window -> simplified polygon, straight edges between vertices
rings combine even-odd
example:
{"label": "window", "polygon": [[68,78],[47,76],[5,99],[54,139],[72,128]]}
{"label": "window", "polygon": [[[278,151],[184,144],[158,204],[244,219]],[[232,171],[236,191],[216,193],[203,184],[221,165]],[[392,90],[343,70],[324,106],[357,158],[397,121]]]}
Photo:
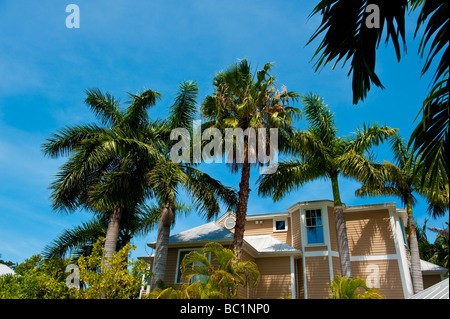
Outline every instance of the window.
{"label": "window", "polygon": [[306,210],[306,222],[307,238],[308,244],[323,244],[324,241],[323,227],[321,209],[316,209],[314,210]]}
{"label": "window", "polygon": [[273,230],[274,232],[287,231],[287,219],[285,218],[276,218],[278,219],[274,219],[273,224]]}
{"label": "window", "polygon": [[[197,251],[197,252],[201,253],[201,249],[180,249],[178,252],[177,270],[176,279],[176,283],[179,284],[183,283],[182,280],[182,273],[180,268],[182,261],[186,255],[193,251]],[[195,282],[201,278],[202,277],[206,278],[206,276],[203,276],[199,275],[201,276],[196,276],[191,279],[191,283]],[[208,259],[210,259],[210,254],[208,254]]]}

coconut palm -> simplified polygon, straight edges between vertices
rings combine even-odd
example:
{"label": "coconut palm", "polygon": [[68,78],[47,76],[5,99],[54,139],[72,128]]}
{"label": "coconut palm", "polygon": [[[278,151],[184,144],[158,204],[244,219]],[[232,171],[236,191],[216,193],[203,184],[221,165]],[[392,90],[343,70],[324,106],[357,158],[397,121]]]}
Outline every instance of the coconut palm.
{"label": "coconut palm", "polygon": [[[72,213],[82,207],[94,212],[108,215],[108,224],[105,243],[106,258],[111,258],[116,248],[122,216],[129,213],[129,209],[136,207],[144,202],[151,194],[148,189],[145,173],[160,154],[158,144],[157,131],[149,123],[147,111],[161,96],[158,92],[147,90],[137,95],[129,94],[128,108],[124,109],[119,107],[119,102],[108,93],[103,93],[98,89],[91,89],[86,91],[86,103],[104,126],[93,124],[66,127],[51,136],[43,146],[45,155],[55,158],[69,154],[68,160],[61,168],[50,188],[53,209],[59,212],[67,212]],[[130,142],[145,140],[147,144]],[[139,145],[130,151],[130,146],[135,146]]]}
{"label": "coconut palm", "polygon": [[97,90],[88,91],[87,103],[108,127],[102,128],[93,125],[68,128],[53,136],[43,148],[47,155],[56,156],[69,151],[71,156],[52,186],[53,206],[57,209],[72,212],[81,207],[97,212],[110,212],[105,245],[106,257],[110,258],[116,249],[123,213],[130,215],[123,218],[130,220],[137,215],[132,212],[149,198],[156,198],[160,209],[158,237],[155,255],[154,280],[161,280],[164,273],[170,229],[174,222],[175,212],[180,206],[176,199],[180,187],[184,187],[192,197],[195,205],[210,218],[220,211],[218,200],[222,199],[232,207],[236,197],[233,189],[225,187],[219,182],[191,166],[171,162],[168,157],[170,145],[170,129],[180,125],[187,125],[195,113],[195,100],[198,90],[195,82],[183,82],[170,111],[169,120],[150,122],[146,111],[149,106],[154,104],[160,95],[152,91],[154,98],[148,100],[149,90],[138,96],[133,94],[128,110],[120,110],[114,98]]}
{"label": "coconut palm", "polygon": [[[423,290],[423,283],[420,262],[420,257],[415,224],[413,213],[413,208],[417,200],[415,194],[421,195],[428,200],[428,211],[434,218],[443,216],[448,209],[449,205],[448,188],[448,183],[441,181],[440,186],[440,191],[437,193],[423,186],[422,181],[422,175],[431,178],[431,172],[423,172],[424,168],[423,164],[418,157],[410,153],[403,139],[397,134],[392,137],[391,142],[395,163],[385,161],[381,164],[376,163],[367,158],[359,157],[354,157],[353,163],[350,159],[349,162],[353,165],[347,165],[342,169],[351,175],[355,167],[360,166],[364,167],[365,173],[360,174],[360,179],[364,183],[355,193],[359,197],[372,196],[395,196],[399,198],[406,207],[408,216],[409,242],[411,257],[411,269],[414,291],[415,294]],[[348,160],[354,155],[350,154]]]}
{"label": "coconut palm", "polygon": [[[274,128],[278,130],[278,136],[290,130],[294,119],[299,115],[299,111],[289,105],[289,100],[296,101],[299,95],[295,92],[287,91],[284,85],[281,92],[275,88],[275,77],[269,73],[273,64],[268,63],[260,70],[252,74],[249,62],[245,59],[230,66],[222,72],[217,73],[213,81],[214,91],[213,95],[206,96],[201,108],[202,117],[207,120],[203,128],[218,128],[223,136],[227,129],[241,129],[245,134],[250,129],[256,130]],[[237,173],[241,168],[241,176],[238,195],[238,202],[236,210],[236,225],[234,231],[234,239],[233,244],[240,254],[242,248],[247,206],[250,190],[249,186],[250,170],[253,157],[253,163],[258,164],[254,156],[256,152],[256,145],[249,143],[249,135],[244,134],[243,139],[240,144],[236,141],[235,149],[227,154],[227,163],[231,163],[232,172]],[[275,143],[266,139],[266,149],[269,143]]]}
{"label": "coconut palm", "polygon": [[[449,166],[448,158],[449,148],[448,134],[449,130],[449,99],[450,85],[448,80],[450,59],[449,44],[449,21],[448,17],[449,5],[448,0],[418,0],[380,1],[356,0],[352,1],[342,0],[320,0],[314,9],[311,15],[322,14],[322,20],[320,25],[311,37],[309,44],[322,34],[324,35],[314,55],[316,59],[316,71],[333,61],[333,68],[340,61],[351,61],[349,75],[352,74],[353,104],[365,98],[372,84],[380,88],[383,86],[375,71],[376,53],[383,34],[386,34],[386,44],[391,40],[394,46],[397,60],[401,59],[401,46],[406,53],[405,22],[409,6],[411,12],[415,10],[420,10],[415,33],[415,38],[419,33],[420,28],[425,26],[418,52],[420,56],[427,55],[422,71],[422,76],[436,65],[432,79],[429,95],[425,98],[421,109],[422,117],[412,134],[409,143],[413,152],[421,155],[426,171],[431,171],[436,178],[426,179],[423,175],[422,184],[428,182],[427,187],[438,192],[440,179],[446,179],[448,184]],[[367,26],[366,21],[373,12],[367,9],[369,4],[378,5],[379,25],[371,28]],[[438,59],[439,63],[432,63]]]}
{"label": "coconut palm", "polygon": [[[290,138],[290,152],[297,158],[279,163],[277,172],[271,175],[267,175],[260,178],[258,191],[261,196],[272,196],[274,201],[278,201],[293,190],[302,186],[308,182],[321,178],[330,180],[333,194],[335,224],[342,276],[352,277],[346,228],[338,181],[339,176],[350,176],[343,173],[341,169],[343,159],[347,153],[354,152],[362,154],[394,134],[397,130],[384,126],[379,127],[376,123],[370,127],[364,126],[362,130],[358,129],[355,136],[342,138],[337,136],[337,127],[334,121],[334,116],[321,98],[314,94],[310,93],[302,97],[303,110],[309,125],[307,129],[302,131],[295,131]],[[356,170],[352,173],[357,174]]]}
{"label": "coconut palm", "polygon": [[165,156],[160,158],[152,169],[148,171],[148,183],[160,207],[160,214],[153,269],[153,274],[151,286],[154,290],[158,285],[163,284],[167,258],[170,230],[174,224],[180,202],[180,191],[184,190],[192,199],[194,207],[197,211],[205,216],[208,220],[216,216],[220,211],[220,202],[224,203],[228,209],[235,208],[237,199],[234,189],[225,186],[219,181],[214,179],[207,174],[195,168],[193,164],[180,162],[176,163],[170,160],[170,149],[175,142],[170,140],[170,130],[177,128],[192,129],[192,121],[197,110],[197,102],[198,88],[196,83],[188,81],[181,84],[179,91],[171,108],[167,120],[162,123],[163,133],[161,138],[165,146]]}

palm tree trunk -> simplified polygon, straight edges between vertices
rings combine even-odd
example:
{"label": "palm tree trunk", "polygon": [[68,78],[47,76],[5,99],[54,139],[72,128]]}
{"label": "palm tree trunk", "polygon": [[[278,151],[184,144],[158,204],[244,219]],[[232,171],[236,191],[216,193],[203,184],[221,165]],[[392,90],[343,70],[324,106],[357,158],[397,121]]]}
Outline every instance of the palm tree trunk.
{"label": "palm tree trunk", "polygon": [[415,226],[414,218],[412,212],[412,200],[408,198],[407,203],[408,222],[409,232],[409,241],[411,260],[411,273],[413,285],[414,293],[416,294],[423,290],[423,280],[421,268],[420,263],[420,257],[418,244]]}
{"label": "palm tree trunk", "polygon": [[168,204],[164,204],[161,208],[161,213],[156,244],[155,251],[153,270],[153,276],[151,282],[151,290],[155,289],[160,285],[164,283],[164,279],[166,267],[170,233],[170,229],[173,223],[174,219],[174,210]]}
{"label": "palm tree trunk", "polygon": [[236,222],[234,234],[233,245],[236,248],[238,257],[240,260],[243,244],[245,227],[247,206],[250,190],[249,186],[250,172],[250,164],[245,160],[242,169],[241,181],[239,185],[238,200],[236,211]]}
{"label": "palm tree trunk", "polygon": [[331,177],[332,188],[333,192],[334,204],[334,208],[335,224],[337,240],[341,270],[341,276],[346,277],[352,278],[352,274],[350,256],[348,244],[348,240],[345,221],[342,204],[340,197],[338,182],[338,177],[337,173],[333,173],[330,177]]}
{"label": "palm tree trunk", "polygon": [[121,216],[121,209],[117,204],[111,214],[109,221],[104,245],[106,262],[108,263],[108,260],[113,257],[113,255],[116,250],[119,233]]}

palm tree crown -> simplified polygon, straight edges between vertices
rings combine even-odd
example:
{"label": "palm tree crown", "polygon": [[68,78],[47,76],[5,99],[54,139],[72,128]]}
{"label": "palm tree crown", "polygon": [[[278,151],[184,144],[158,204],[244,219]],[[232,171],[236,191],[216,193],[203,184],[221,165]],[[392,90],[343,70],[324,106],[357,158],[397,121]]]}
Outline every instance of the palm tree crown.
{"label": "palm tree crown", "polygon": [[[299,114],[298,110],[289,105],[289,100],[296,101],[299,95],[294,92],[287,91],[284,86],[281,92],[275,88],[275,77],[270,74],[272,64],[267,62],[262,69],[252,74],[249,62],[245,59],[233,64],[222,72],[218,73],[214,79],[214,94],[206,97],[202,105],[201,114],[208,121],[203,124],[204,128],[218,128],[223,134],[223,130],[241,128],[245,133],[249,129],[266,129],[275,128],[279,131],[278,136],[285,131],[290,131],[293,121]],[[236,172],[242,168],[238,202],[236,212],[236,222],[233,246],[240,252],[242,248],[248,199],[250,190],[249,186],[250,170],[252,154],[254,154],[256,145],[251,146],[249,142],[249,135],[244,135],[242,144],[228,154],[228,163],[232,163],[232,171]],[[266,150],[272,141],[266,140]],[[240,152],[241,162],[237,159]]]}
{"label": "palm tree crown", "polygon": [[348,247],[346,229],[338,183],[338,176],[341,175],[358,178],[358,169],[352,170],[353,175],[346,174],[342,171],[342,167],[348,164],[353,158],[353,154],[362,154],[394,134],[397,130],[384,126],[379,127],[376,123],[370,127],[363,126],[362,130],[358,129],[355,136],[342,138],[337,136],[337,127],[334,121],[334,116],[319,96],[311,93],[302,97],[303,111],[309,124],[307,129],[302,131],[294,131],[289,138],[286,150],[297,158],[281,162],[276,173],[260,177],[258,193],[264,196],[272,196],[276,202],[290,192],[308,182],[321,178],[330,179],[333,193],[335,222],[338,245],[340,255],[342,276],[351,277],[350,257]]}

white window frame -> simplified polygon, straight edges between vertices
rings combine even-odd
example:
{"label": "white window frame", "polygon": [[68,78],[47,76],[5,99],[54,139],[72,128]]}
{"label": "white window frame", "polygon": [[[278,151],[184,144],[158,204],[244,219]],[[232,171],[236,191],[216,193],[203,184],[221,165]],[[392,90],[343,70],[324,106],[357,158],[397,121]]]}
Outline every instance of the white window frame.
{"label": "white window frame", "polygon": [[[288,230],[288,218],[286,217],[274,217],[273,220],[273,232],[287,232]],[[278,221],[284,221],[285,223],[285,228],[282,230],[277,230],[276,227],[276,222]]]}
{"label": "white window frame", "polygon": [[[306,247],[329,246],[329,236],[328,217],[328,213],[327,206],[322,206],[316,207],[302,207],[300,217],[301,218],[302,240],[302,247]],[[306,221],[306,210],[320,210],[322,219],[322,223],[323,237],[324,238],[323,243],[309,243],[308,241]]]}
{"label": "white window frame", "polygon": [[[175,272],[175,284],[183,284],[183,282],[181,282],[181,278],[178,278],[179,273],[179,269],[181,265],[181,258],[180,260],[181,252],[188,251],[188,252],[195,251],[196,251],[200,253],[202,252],[202,248],[181,248],[183,249],[178,249],[177,256],[177,262]],[[208,257],[208,261],[211,261],[210,257],[211,255],[209,252],[207,256]]]}

